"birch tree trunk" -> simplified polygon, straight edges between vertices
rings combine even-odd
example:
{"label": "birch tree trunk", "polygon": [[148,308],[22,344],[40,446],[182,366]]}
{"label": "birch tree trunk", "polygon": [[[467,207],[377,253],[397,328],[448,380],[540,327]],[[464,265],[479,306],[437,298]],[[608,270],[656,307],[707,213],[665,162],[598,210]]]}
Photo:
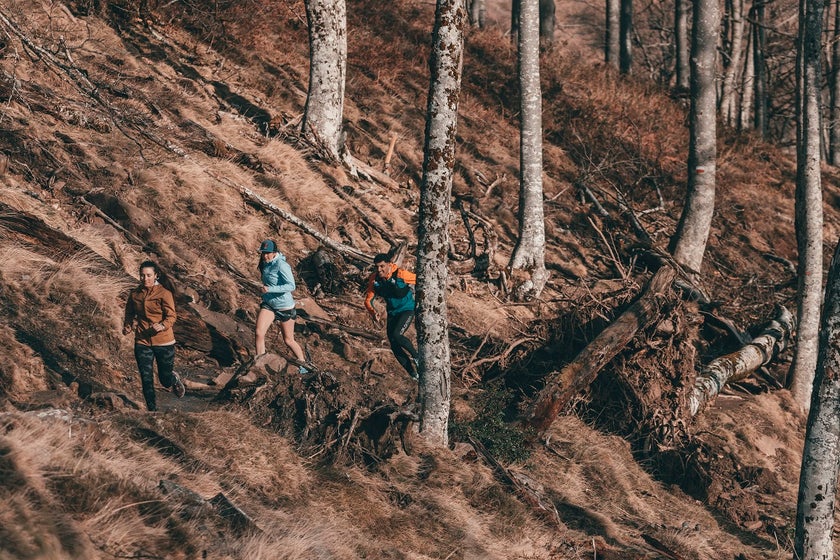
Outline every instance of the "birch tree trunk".
{"label": "birch tree trunk", "polygon": [[765,56],[766,48],[765,15],[765,0],[755,0],[753,8],[753,56],[754,72],[754,128],[763,138],[767,138],[768,128],[768,108],[769,103],[767,87],[768,80]]}
{"label": "birch tree trunk", "polygon": [[486,4],[485,0],[471,0],[470,5],[469,19],[471,26],[484,29],[486,21]]}
{"label": "birch tree trunk", "polygon": [[630,74],[632,67],[632,47],[633,25],[633,0],[620,0],[619,48],[619,70],[621,74]]}
{"label": "birch tree trunk", "polygon": [[544,261],[545,240],[542,174],[542,124],[539,55],[539,0],[520,0],[519,65],[520,101],[520,161],[519,236],[508,266],[513,270],[523,270],[529,272],[529,278],[513,289],[518,300],[538,298],[548,279]]}
{"label": "birch tree trunk", "polygon": [[304,137],[324,147],[333,158],[338,161],[342,147],[342,123],[347,53],[346,34],[346,7],[345,0],[306,0],[305,4],[309,28],[310,62],[309,87],[301,126]]}
{"label": "birch tree trunk", "polygon": [[833,166],[840,166],[840,0],[834,0],[834,27],[832,35],[830,84],[831,104],[830,110],[831,120],[830,124],[829,161]]}
{"label": "birch tree trunk", "polygon": [[725,122],[730,126],[738,124],[739,116],[735,88],[738,70],[740,69],[743,46],[744,22],[744,0],[730,0],[729,26],[730,30],[730,41],[727,60],[725,66],[721,97],[721,113]]}
{"label": "birch tree trunk", "polygon": [[448,274],[447,259],[449,244],[448,233],[451,191],[455,152],[458,102],[460,94],[463,51],[463,35],[466,18],[463,0],[437,0],[430,67],[431,79],[428,102],[419,216],[417,262],[417,311],[418,351],[420,366],[421,433],[430,443],[444,447],[448,444],[448,421],[450,405],[450,376],[451,372],[446,292]]}
{"label": "birch tree trunk", "polygon": [[610,66],[617,68],[619,67],[620,35],[619,31],[620,25],[620,0],[606,0],[605,5],[606,16],[605,21],[605,62]]}
{"label": "birch tree trunk", "polygon": [[823,312],[816,375],[814,381],[817,389],[813,392],[807,424],[798,495],[794,542],[794,557],[800,560],[833,560],[834,554],[832,539],[838,470],[840,462],[840,243],[831,262],[826,289],[826,299]]}
{"label": "birch tree trunk", "polygon": [[556,18],[555,13],[556,9],[555,0],[539,0],[539,38],[540,46],[545,49],[550,49],[554,39]]}
{"label": "birch tree trunk", "polygon": [[752,23],[750,23],[750,32],[747,37],[747,45],[745,49],[746,54],[742,76],[741,85],[741,93],[739,130],[748,130],[751,126],[752,108],[753,104],[754,84],[753,34],[752,29]]}
{"label": "birch tree trunk", "polygon": [[688,92],[690,84],[688,17],[688,0],[675,0],[674,10],[675,58],[676,90],[683,92]]}
{"label": "birch tree trunk", "polygon": [[714,360],[707,365],[696,379],[694,388],[687,398],[690,415],[694,416],[716,397],[726,384],[743,379],[760,367],[768,363],[786,348],[794,328],[794,322],[791,314],[786,308],[780,307],[776,318],[767,325],[758,336],[738,350]]}
{"label": "birch tree trunk", "polygon": [[796,402],[806,411],[809,405],[818,356],[819,328],[822,282],[823,209],[820,170],[821,155],[820,151],[821,131],[820,123],[821,51],[820,45],[822,22],[823,0],[800,0],[800,22],[797,87],[797,171],[795,201],[795,223],[798,251],[798,272],[797,341],[789,377],[791,391]]}
{"label": "birch tree trunk", "polygon": [[719,32],[720,14],[717,0],[695,0],[694,4],[692,44],[690,127],[690,139],[688,159],[688,180],[686,202],[672,242],[673,254],[676,261],[696,273],[700,271],[714,213],[716,165],[716,116],[715,57]]}

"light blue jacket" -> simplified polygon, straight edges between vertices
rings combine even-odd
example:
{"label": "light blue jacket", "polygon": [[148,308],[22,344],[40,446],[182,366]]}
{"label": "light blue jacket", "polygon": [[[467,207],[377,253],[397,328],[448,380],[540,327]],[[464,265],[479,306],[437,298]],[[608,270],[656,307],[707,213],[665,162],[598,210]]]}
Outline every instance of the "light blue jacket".
{"label": "light blue jacket", "polygon": [[295,304],[292,293],[296,286],[290,265],[286,262],[285,257],[282,253],[278,253],[276,257],[264,265],[261,276],[262,284],[268,287],[268,292],[262,294],[262,302],[268,305],[273,309],[278,310],[294,309]]}

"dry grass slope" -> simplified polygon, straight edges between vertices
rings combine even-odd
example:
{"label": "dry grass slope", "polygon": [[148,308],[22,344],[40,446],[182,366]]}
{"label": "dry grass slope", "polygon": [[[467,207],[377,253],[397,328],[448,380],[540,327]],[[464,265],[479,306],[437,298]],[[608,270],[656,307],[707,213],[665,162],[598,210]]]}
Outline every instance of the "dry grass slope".
{"label": "dry grass slope", "polygon": [[[0,154],[9,159],[0,188],[0,496],[0,558],[146,558],[643,559],[673,559],[787,558],[803,420],[782,392],[729,396],[700,419],[696,429],[718,444],[697,447],[743,468],[738,489],[714,486],[714,473],[694,473],[704,491],[692,494],[655,478],[626,439],[596,429],[603,409],[559,418],[548,441],[508,467],[558,513],[542,515],[463,443],[448,453],[423,448],[421,441],[379,463],[324,463],[263,423],[271,411],[213,403],[195,391],[177,403],[162,392],[166,413],[145,414],[124,403],[141,400],[129,339],[118,334],[125,294],[141,261],[153,255],[176,277],[185,318],[197,308],[228,318],[248,345],[258,301],[248,282],[256,280],[256,248],[262,238],[275,237],[294,266],[320,247],[314,237],[241,197],[243,186],[330,237],[370,254],[390,248],[379,228],[408,243],[407,264],[412,258],[421,167],[432,3],[351,1],[346,121],[348,147],[357,158],[380,170],[390,139],[396,137],[391,190],[321,162],[291,132],[304,107],[307,76],[306,18],[302,0],[228,1],[207,12],[199,2],[70,1],[46,3],[9,0],[0,9],[17,27],[0,26]],[[639,288],[645,273],[638,245],[664,248],[679,216],[685,178],[685,108],[641,79],[620,79],[591,61],[599,8],[565,3],[561,17],[564,39],[544,61],[546,226],[552,277],[541,302],[526,306],[505,302],[494,283],[454,271],[450,288],[455,398],[453,420],[464,424],[475,417],[487,374],[533,379],[555,367]],[[719,207],[703,275],[722,312],[746,328],[792,297],[791,272],[777,258],[794,260],[791,158],[774,146],[723,130],[719,147]],[[515,53],[503,33],[506,17],[495,1],[491,29],[468,33],[454,195],[489,224],[499,238],[495,265],[504,266],[515,242],[518,195],[518,134]],[[297,333],[319,364],[333,372],[345,389],[399,403],[412,400],[414,390],[382,343],[308,326]],[[336,255],[345,282],[343,294],[316,294],[301,280],[297,295],[313,297],[337,321],[355,329],[370,329],[359,303],[365,270]],[[177,362],[187,378],[206,379],[225,370],[202,349],[182,347]],[[837,236],[837,175],[826,170],[826,236]],[[467,234],[453,212],[453,243],[462,248]],[[250,522],[219,506],[219,494],[243,510]],[[610,216],[598,216],[582,187],[589,188]],[[651,239],[643,244],[628,216],[632,214]],[[616,386],[615,369],[607,371],[599,383]],[[268,345],[283,351],[275,328]]]}

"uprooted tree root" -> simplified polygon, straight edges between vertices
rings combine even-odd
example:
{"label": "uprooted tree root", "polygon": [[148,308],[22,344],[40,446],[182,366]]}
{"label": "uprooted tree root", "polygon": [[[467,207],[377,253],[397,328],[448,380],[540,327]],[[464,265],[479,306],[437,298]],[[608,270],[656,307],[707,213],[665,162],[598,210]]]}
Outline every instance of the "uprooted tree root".
{"label": "uprooted tree root", "polygon": [[574,405],[576,412],[605,431],[619,434],[629,441],[637,459],[663,481],[679,485],[686,493],[710,506],[741,527],[758,522],[760,508],[756,501],[756,489],[762,494],[772,495],[779,490],[780,484],[773,473],[760,466],[746,464],[719,440],[704,433],[696,433],[695,423],[687,406],[687,399],[697,375],[698,349],[708,343],[702,336],[704,319],[695,304],[678,301],[664,309],[660,320],[637,336],[590,387],[589,394]]}

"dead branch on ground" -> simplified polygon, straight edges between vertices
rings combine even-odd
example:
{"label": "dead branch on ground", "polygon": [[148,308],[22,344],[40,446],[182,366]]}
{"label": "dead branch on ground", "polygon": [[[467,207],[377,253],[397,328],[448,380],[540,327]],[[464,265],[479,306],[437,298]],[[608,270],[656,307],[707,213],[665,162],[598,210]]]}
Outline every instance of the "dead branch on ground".
{"label": "dead branch on ground", "polygon": [[349,169],[351,175],[357,178],[361,176],[366,179],[380,184],[388,188],[395,190],[399,190],[399,184],[386,174],[375,169],[348,153],[345,153],[343,160]]}
{"label": "dead branch on ground", "polygon": [[390,169],[391,161],[394,151],[397,138],[397,134],[392,134],[388,149],[384,161],[384,171],[385,175],[390,176]]}
{"label": "dead branch on ground", "polygon": [[489,452],[479,441],[470,437],[469,442],[483,457],[503,481],[512,487],[526,504],[534,510],[537,514],[551,522],[555,527],[566,528],[560,519],[559,513],[551,500],[542,496],[539,488],[533,488],[535,482],[528,478],[505,467],[496,459]]}
{"label": "dead branch on ground", "polygon": [[279,207],[275,204],[242,185],[237,185],[205,169],[205,171],[220,182],[237,189],[246,200],[263,210],[279,216],[319,241],[325,246],[351,260],[363,263],[366,267],[373,263],[373,257],[348,245],[334,240],[321,233],[315,228],[294,214]]}
{"label": "dead branch on ground", "polygon": [[373,229],[387,242],[393,247],[399,243],[396,239],[391,236],[386,229],[375,222],[347,193],[345,193],[341,187],[330,185],[332,189],[340,198],[354,209],[361,217],[366,224]]}

